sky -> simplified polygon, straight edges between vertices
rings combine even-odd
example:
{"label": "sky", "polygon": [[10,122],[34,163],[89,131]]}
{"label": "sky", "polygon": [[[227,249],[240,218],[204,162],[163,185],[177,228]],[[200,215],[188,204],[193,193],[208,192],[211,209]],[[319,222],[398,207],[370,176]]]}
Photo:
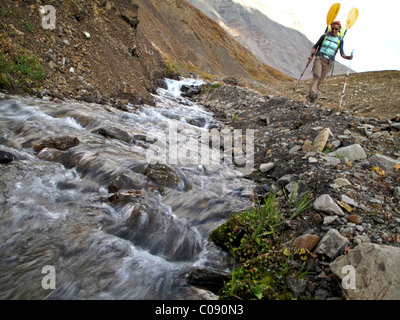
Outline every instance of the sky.
{"label": "sky", "polygon": [[[256,8],[269,13],[268,17],[284,25],[297,29],[306,35],[312,43],[316,43],[327,27],[326,20],[329,9],[335,3],[341,4],[339,13],[335,20],[339,20],[345,28],[348,14],[353,7],[359,9],[359,16],[354,25],[348,30],[344,39],[344,53],[349,56],[354,49],[354,58],[351,62],[337,55],[337,60],[343,64],[358,72],[389,70],[400,70],[400,32],[399,23],[400,1],[392,0],[381,0],[377,1],[367,0],[283,0],[233,0]],[[292,21],[297,20],[297,25]]]}

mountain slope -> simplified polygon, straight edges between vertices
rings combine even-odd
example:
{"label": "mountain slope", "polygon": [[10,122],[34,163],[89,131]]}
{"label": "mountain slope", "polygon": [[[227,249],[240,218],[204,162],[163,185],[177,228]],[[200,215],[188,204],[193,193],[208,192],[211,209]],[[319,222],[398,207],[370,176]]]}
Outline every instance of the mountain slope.
{"label": "mountain slope", "polygon": [[[295,78],[299,78],[307,63],[307,59],[311,51],[313,44],[303,34],[296,30],[288,28],[271,20],[265,15],[259,11],[242,5],[231,0],[187,0],[200,9],[221,26],[239,42],[251,50],[260,60],[283,73]],[[335,65],[334,74],[342,74],[346,72],[347,68],[336,61]],[[304,73],[304,79],[312,77],[311,67]]]}
{"label": "mountain slope", "polygon": [[142,10],[142,16],[147,15],[143,22],[142,31],[166,57],[175,61],[183,68],[189,68],[198,69],[209,74],[221,76],[239,76],[275,82],[277,80],[285,80],[289,79],[272,68],[262,63],[247,49],[231,38],[226,32],[207,16],[184,0],[153,0],[151,1],[135,1]]}
{"label": "mountain slope", "polygon": [[[184,0],[98,0],[89,2],[78,0],[63,1],[54,0],[44,3],[54,7],[56,11],[56,28],[45,30],[42,26],[42,18],[39,13],[40,5],[45,2],[29,0],[22,5],[18,2],[7,1],[0,4],[2,15],[2,23],[0,27],[0,77],[0,87],[22,88],[26,91],[42,95],[49,95],[60,98],[67,97],[88,101],[103,102],[116,101],[120,103],[151,103],[153,99],[150,93],[160,84],[159,80],[166,76],[187,75],[192,72],[214,77],[222,78],[235,76],[267,83],[274,83],[292,79],[261,62],[247,49],[236,41],[212,20],[200,11]],[[39,84],[24,80],[18,70],[18,63],[22,52],[40,62],[44,69],[44,75]]]}

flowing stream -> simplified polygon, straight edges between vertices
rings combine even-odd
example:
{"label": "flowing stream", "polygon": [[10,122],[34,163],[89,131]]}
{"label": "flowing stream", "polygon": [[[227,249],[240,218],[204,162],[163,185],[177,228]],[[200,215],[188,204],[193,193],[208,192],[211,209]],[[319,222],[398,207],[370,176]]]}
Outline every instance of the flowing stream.
{"label": "flowing stream", "polygon": [[[126,111],[107,106],[73,101],[59,101],[0,94],[0,150],[11,153],[16,160],[0,166],[0,299],[204,299],[208,293],[188,283],[187,275],[197,267],[229,271],[228,257],[207,239],[211,231],[226,220],[233,213],[245,209],[251,205],[248,195],[253,191],[253,184],[230,166],[221,161],[218,152],[215,156],[219,160],[203,164],[193,150],[173,161],[172,142],[196,142],[203,148],[209,148],[209,144],[200,142],[199,136],[207,134],[211,125],[219,126],[212,113],[180,96],[181,83],[194,84],[196,80],[184,79],[180,81],[167,80],[168,89],[158,89],[154,106],[143,105],[139,110],[130,105]],[[42,142],[52,137],[57,142],[61,137],[77,138],[80,142],[68,148],[36,147]],[[155,165],[150,156],[164,154],[166,149],[170,152],[165,165]],[[45,283],[55,283],[55,288],[46,288]],[[46,266],[53,268],[53,273],[44,271]]]}

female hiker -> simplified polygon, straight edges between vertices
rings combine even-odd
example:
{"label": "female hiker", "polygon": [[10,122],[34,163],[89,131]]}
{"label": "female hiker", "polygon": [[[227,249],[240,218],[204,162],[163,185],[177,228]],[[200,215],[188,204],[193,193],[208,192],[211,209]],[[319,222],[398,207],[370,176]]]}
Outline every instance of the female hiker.
{"label": "female hiker", "polygon": [[316,53],[316,57],[314,62],[313,71],[313,79],[307,99],[308,103],[314,102],[318,97],[318,93],[320,89],[320,86],[326,76],[332,68],[333,62],[339,49],[342,58],[349,60],[353,60],[353,55],[348,56],[344,54],[343,44],[344,44],[343,38],[339,36],[339,32],[341,29],[341,23],[338,21],[334,21],[331,25],[331,31],[321,36],[317,43],[313,47],[310,55],[308,59],[310,62]]}

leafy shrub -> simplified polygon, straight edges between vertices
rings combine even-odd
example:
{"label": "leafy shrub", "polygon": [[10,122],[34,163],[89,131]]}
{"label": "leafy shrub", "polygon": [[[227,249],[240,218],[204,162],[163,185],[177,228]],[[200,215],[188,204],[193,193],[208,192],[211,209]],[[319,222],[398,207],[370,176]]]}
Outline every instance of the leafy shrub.
{"label": "leafy shrub", "polygon": [[[284,245],[282,226],[284,221],[281,207],[276,200],[276,194],[270,194],[263,205],[258,204],[247,210],[230,218],[227,222],[221,225],[210,234],[210,239],[230,253],[239,265],[233,268],[231,280],[225,284],[220,293],[220,299],[232,299],[237,298],[250,300],[255,299],[292,299],[292,294],[285,285],[285,279],[290,276],[301,278],[307,274],[305,267],[307,258],[305,250],[295,250],[289,251]],[[291,199],[288,207],[295,210],[297,214],[304,210],[309,202],[308,194],[295,204]],[[296,217],[290,211],[291,218]]]}

